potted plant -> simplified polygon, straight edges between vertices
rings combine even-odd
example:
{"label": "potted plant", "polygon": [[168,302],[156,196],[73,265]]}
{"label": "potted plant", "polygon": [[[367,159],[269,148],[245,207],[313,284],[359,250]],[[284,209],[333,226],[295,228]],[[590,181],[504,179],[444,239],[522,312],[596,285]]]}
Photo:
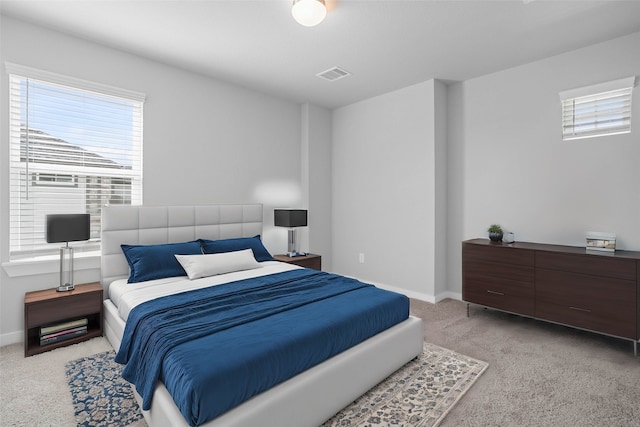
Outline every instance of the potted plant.
{"label": "potted plant", "polygon": [[503,230],[501,226],[497,224],[493,224],[488,228],[489,236],[489,237],[491,241],[495,241],[497,242],[502,241],[503,235]]}

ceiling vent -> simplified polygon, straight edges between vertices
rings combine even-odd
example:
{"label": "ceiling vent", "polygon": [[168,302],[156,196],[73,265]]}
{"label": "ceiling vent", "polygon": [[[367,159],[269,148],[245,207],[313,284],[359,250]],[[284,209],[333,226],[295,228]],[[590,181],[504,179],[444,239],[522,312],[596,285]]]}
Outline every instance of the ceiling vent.
{"label": "ceiling vent", "polygon": [[327,70],[317,74],[316,75],[321,78],[330,81],[335,81],[348,76],[352,74],[351,73],[339,67],[334,67]]}

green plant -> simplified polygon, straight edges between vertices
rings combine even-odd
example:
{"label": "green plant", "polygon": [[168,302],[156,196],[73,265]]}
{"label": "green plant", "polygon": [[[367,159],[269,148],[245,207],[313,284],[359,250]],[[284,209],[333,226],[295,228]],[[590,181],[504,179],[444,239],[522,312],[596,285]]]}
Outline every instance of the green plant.
{"label": "green plant", "polygon": [[502,227],[500,225],[496,224],[492,224],[488,229],[487,231],[491,233],[502,233],[503,231]]}

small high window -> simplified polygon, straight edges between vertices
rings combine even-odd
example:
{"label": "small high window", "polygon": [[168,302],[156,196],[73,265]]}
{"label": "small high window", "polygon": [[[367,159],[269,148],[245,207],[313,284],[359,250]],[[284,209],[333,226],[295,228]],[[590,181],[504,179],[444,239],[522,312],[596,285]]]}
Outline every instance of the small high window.
{"label": "small high window", "polygon": [[625,133],[630,133],[631,126],[632,95],[635,77],[630,77],[613,81],[575,89],[561,92],[560,96],[562,103],[562,130],[563,140],[569,140]]}

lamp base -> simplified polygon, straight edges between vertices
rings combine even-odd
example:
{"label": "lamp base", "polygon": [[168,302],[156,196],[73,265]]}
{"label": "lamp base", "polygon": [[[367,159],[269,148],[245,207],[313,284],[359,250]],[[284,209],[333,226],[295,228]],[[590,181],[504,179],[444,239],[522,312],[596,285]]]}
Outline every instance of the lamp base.
{"label": "lamp base", "polygon": [[301,252],[289,252],[285,254],[288,256],[291,257],[307,256],[307,253]]}
{"label": "lamp base", "polygon": [[55,289],[60,292],[70,291],[74,289],[73,270],[73,248],[68,246],[68,241],[67,246],[61,247],[60,250],[60,277],[59,286]]}
{"label": "lamp base", "polygon": [[56,288],[56,291],[60,292],[71,291],[75,289],[75,286],[72,284],[67,284],[61,285]]}

